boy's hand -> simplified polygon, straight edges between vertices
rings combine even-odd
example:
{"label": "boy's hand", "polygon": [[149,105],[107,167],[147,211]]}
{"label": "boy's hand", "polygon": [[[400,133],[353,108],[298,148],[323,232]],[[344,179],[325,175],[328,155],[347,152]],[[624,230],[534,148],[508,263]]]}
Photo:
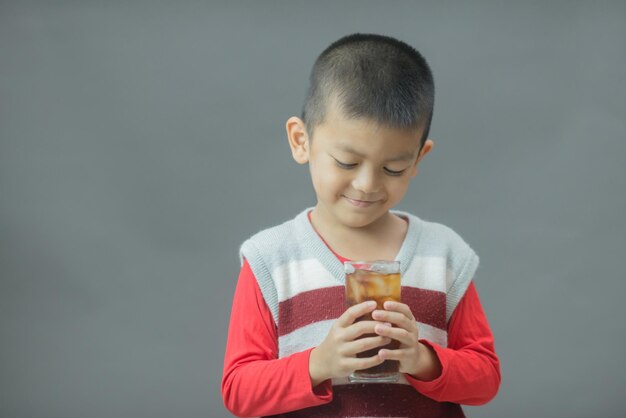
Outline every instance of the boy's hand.
{"label": "boy's hand", "polygon": [[383,336],[375,336],[356,339],[365,334],[375,334],[375,327],[382,324],[376,321],[362,321],[354,323],[356,319],[373,311],[376,307],[376,302],[368,301],[348,308],[333,324],[328,334],[322,343],[311,351],[309,362],[309,372],[313,387],[327,379],[347,376],[356,370],[364,369],[381,364],[384,360],[378,355],[367,358],[357,358],[355,354],[388,344],[391,340]]}
{"label": "boy's hand", "polygon": [[402,303],[387,301],[384,305],[385,310],[377,310],[372,313],[372,317],[377,321],[391,323],[397,327],[391,327],[379,323],[375,327],[376,334],[396,340],[400,342],[400,347],[395,350],[383,349],[379,350],[379,356],[385,360],[399,360],[399,372],[410,374],[420,380],[428,381],[433,380],[441,374],[441,365],[437,356],[431,348],[419,342],[419,334],[415,319],[408,305]]}

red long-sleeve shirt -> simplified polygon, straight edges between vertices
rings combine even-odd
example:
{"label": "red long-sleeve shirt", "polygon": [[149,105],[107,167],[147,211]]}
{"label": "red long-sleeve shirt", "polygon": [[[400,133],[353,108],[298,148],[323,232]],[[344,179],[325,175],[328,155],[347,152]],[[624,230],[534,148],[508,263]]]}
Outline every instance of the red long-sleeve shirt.
{"label": "red long-sleeve shirt", "polygon": [[[332,400],[332,388],[330,379],[312,388],[309,373],[309,357],[311,349],[278,359],[278,337],[275,323],[248,262],[244,260],[234,297],[225,356],[222,394],[226,407],[236,416],[264,416],[302,409],[327,403]],[[494,349],[494,340],[475,288],[473,281],[448,322],[448,347],[444,348],[426,340],[419,340],[434,349],[442,366],[442,374],[433,381],[420,381],[405,374],[408,382],[422,394],[435,400],[471,405],[485,404],[495,396],[500,382],[500,372],[499,361]],[[261,378],[264,384],[258,383]]]}

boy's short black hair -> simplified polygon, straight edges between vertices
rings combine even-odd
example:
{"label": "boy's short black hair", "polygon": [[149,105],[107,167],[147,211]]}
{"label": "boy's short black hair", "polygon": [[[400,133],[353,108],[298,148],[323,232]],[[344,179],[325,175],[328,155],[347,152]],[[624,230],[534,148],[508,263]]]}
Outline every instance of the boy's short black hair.
{"label": "boy's short black hair", "polygon": [[302,114],[308,132],[312,137],[315,126],[324,121],[330,100],[337,99],[337,103],[348,118],[367,118],[389,127],[408,129],[424,126],[420,147],[428,136],[434,105],[434,85],[432,73],[426,61],[420,53],[405,43],[391,37],[373,34],[353,34],[344,37],[333,43],[320,54],[313,67],[310,77],[310,83]]}

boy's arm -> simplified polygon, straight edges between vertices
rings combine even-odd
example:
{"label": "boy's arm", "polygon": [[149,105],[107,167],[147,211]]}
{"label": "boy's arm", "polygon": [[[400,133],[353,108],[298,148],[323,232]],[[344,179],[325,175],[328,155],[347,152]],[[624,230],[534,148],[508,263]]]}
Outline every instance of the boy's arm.
{"label": "boy's arm", "polygon": [[311,349],[278,360],[277,333],[275,323],[268,307],[263,298],[255,277],[247,261],[244,261],[234,296],[224,362],[224,372],[222,380],[222,395],[226,408],[237,416],[260,416],[277,414],[327,403],[332,400],[332,392],[330,380],[312,388],[309,372],[309,357]]}
{"label": "boy's arm", "polygon": [[450,319],[448,327],[448,349],[426,340],[419,340],[434,351],[442,366],[442,371],[440,376],[431,381],[421,381],[406,375],[408,381],[421,393],[431,398],[441,402],[445,401],[469,405],[480,405],[489,402],[497,393],[501,378],[499,360],[495,352],[494,339],[479,299],[474,283],[472,282]]}

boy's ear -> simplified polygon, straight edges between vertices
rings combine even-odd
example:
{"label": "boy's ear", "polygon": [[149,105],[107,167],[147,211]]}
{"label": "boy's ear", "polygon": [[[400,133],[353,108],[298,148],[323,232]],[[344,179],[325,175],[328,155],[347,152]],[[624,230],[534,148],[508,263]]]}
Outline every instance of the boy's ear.
{"label": "boy's ear", "polygon": [[427,154],[433,149],[434,145],[434,141],[428,138],[424,143],[421,150],[420,151],[417,159],[417,163],[419,163],[424,157]]}
{"label": "boy's ear", "polygon": [[286,128],[288,140],[292,153],[292,155],[295,161],[300,164],[306,164],[309,160],[309,142],[304,123],[300,118],[293,116],[288,119],[286,123]]}
{"label": "boy's ear", "polygon": [[413,167],[413,171],[412,176],[415,176],[418,172],[418,166],[421,161],[424,157],[426,155],[432,150],[434,146],[434,142],[430,139],[427,139],[424,143],[420,151]]}

